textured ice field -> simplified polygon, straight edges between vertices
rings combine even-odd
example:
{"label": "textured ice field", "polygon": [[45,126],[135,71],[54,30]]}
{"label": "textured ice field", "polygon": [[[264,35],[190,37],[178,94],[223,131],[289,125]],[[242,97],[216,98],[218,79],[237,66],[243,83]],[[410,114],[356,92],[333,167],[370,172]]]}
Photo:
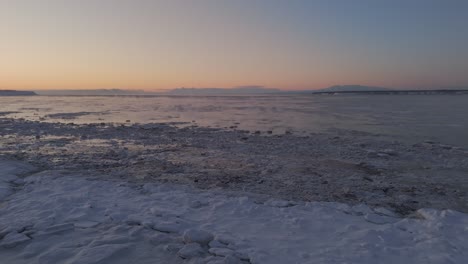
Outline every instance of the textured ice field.
{"label": "textured ice field", "polygon": [[24,163],[2,160],[0,164],[0,263],[220,263],[468,263],[468,215],[450,210],[419,209],[411,218],[399,218],[390,211],[380,208],[371,209],[363,205],[349,206],[341,203],[295,202],[276,200],[259,203],[247,197],[227,195],[215,190],[201,191],[188,186],[150,183],[142,185],[119,180],[106,180],[60,171],[44,171],[34,175],[34,168]]}
{"label": "textured ice field", "polygon": [[420,208],[452,209],[468,213],[468,149],[432,142],[422,142],[410,145],[399,142],[389,142],[376,135],[344,130],[334,134],[314,134],[310,136],[300,137],[293,134],[270,136],[242,131],[229,131],[192,127],[181,129],[169,125],[153,124],[91,124],[81,125],[27,121],[0,118],[0,155],[24,161],[33,164],[42,170],[65,170],[88,175],[94,174],[102,178],[115,178],[131,181],[171,183],[189,185],[204,189],[222,188],[227,191],[239,191],[288,200],[338,202],[350,204],[364,203],[370,206],[391,208],[401,215],[407,215]]}
{"label": "textured ice field", "polygon": [[274,134],[283,134],[288,131],[298,134],[308,134],[312,132],[322,132],[335,129],[355,130],[385,135],[392,139],[403,140],[413,143],[429,140],[439,141],[446,144],[468,147],[468,138],[466,134],[468,127],[468,95],[339,95],[335,96],[305,95],[293,95],[289,96],[211,96],[133,97],[129,96],[119,97],[76,97],[42,96],[20,97],[0,97],[0,115],[4,112],[14,112],[6,116],[48,122],[101,123],[99,122],[139,123],[174,122],[184,124],[194,124],[205,127],[231,128],[265,132],[270,130]]}

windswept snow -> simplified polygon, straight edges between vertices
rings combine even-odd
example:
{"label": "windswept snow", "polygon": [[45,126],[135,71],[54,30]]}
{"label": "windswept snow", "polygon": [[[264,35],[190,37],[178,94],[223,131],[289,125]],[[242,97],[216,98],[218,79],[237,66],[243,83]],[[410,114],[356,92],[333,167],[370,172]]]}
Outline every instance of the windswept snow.
{"label": "windswept snow", "polygon": [[5,162],[0,160],[0,201],[12,194],[14,191],[15,187],[23,183],[22,179],[17,177],[17,176],[34,170],[34,167],[28,164],[20,162],[15,161],[11,161]]}
{"label": "windswept snow", "polygon": [[45,171],[25,177],[23,182],[17,176],[33,170],[28,164],[2,160],[0,164],[1,187],[9,188],[9,194],[0,199],[0,261],[4,263],[229,263],[468,263],[468,215],[451,210],[420,209],[412,217],[400,218],[386,208],[372,209],[362,204],[353,206],[340,203],[312,202],[296,202],[277,200],[261,202],[245,196],[227,195],[211,190],[202,191],[186,186],[157,183],[136,184],[121,180],[105,180],[99,177],[65,171]]}

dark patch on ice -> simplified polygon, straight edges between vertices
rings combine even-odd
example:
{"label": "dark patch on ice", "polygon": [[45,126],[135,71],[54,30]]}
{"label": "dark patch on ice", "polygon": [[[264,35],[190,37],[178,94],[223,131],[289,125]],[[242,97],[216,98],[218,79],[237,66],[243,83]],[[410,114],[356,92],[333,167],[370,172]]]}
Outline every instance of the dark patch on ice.
{"label": "dark patch on ice", "polygon": [[75,119],[82,116],[91,115],[99,115],[106,114],[103,112],[75,112],[73,113],[59,113],[46,115],[46,117],[56,119]]}
{"label": "dark patch on ice", "polygon": [[3,112],[0,112],[0,116],[4,116],[12,114],[18,113],[20,112],[14,111],[7,111]]}

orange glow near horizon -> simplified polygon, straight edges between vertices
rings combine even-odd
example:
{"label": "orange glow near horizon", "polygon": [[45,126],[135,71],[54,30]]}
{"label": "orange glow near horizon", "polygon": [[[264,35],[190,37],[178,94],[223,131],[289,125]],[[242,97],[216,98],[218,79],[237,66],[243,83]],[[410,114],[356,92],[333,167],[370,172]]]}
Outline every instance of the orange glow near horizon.
{"label": "orange glow near horizon", "polygon": [[[326,1],[299,1],[295,3],[236,1],[139,1],[121,0],[81,1],[61,0],[35,1],[30,0],[0,1],[0,89],[36,90],[51,89],[132,89],[155,90],[183,87],[209,87],[226,88],[249,85],[255,85],[286,90],[317,89],[339,84],[355,84],[399,88],[416,88],[467,85],[468,37],[458,34],[463,26],[448,19],[446,27],[423,27],[443,30],[420,35],[419,22],[437,23],[423,13],[406,17],[404,11],[399,19],[393,19],[395,14],[387,15],[385,6],[376,8],[382,20],[376,22],[371,12],[365,14],[356,4],[331,5]],[[438,34],[444,37],[445,43],[440,43]],[[426,36],[435,35],[432,41],[426,40]]]}

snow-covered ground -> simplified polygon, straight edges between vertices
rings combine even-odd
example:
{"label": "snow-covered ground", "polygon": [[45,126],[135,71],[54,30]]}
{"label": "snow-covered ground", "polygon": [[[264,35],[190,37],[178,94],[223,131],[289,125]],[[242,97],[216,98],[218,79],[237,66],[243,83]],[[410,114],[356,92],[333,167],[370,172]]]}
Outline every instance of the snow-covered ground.
{"label": "snow-covered ground", "polygon": [[271,200],[261,203],[244,196],[229,195],[213,190],[202,191],[190,186],[155,183],[137,184],[123,180],[109,179],[68,171],[45,171],[33,173],[35,169],[27,164],[15,161],[1,160],[0,168],[0,263],[7,263],[227,263],[468,263],[468,215],[450,210],[419,209],[412,217],[400,218],[387,209],[379,208],[371,209],[364,205],[349,206],[341,203],[309,202],[292,202],[280,200]]}

